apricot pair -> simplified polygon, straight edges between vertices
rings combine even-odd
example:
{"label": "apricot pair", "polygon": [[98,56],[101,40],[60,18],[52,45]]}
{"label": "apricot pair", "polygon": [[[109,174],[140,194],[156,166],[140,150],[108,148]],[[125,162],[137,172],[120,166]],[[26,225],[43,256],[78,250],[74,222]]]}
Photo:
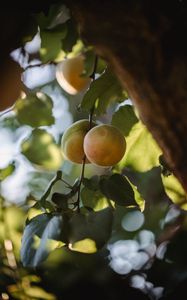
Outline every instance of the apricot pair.
{"label": "apricot pair", "polygon": [[86,156],[86,163],[90,163],[101,166],[110,166],[114,165],[120,161],[124,155],[126,148],[126,142],[124,137],[120,131],[115,127],[111,125],[105,124],[96,125],[95,123],[92,124],[92,128],[90,129],[89,121],[84,119],[85,120],[80,120],[71,125],[65,132],[62,138],[61,144],[62,146],[62,150],[66,159],[78,164],[82,163],[84,156]]}

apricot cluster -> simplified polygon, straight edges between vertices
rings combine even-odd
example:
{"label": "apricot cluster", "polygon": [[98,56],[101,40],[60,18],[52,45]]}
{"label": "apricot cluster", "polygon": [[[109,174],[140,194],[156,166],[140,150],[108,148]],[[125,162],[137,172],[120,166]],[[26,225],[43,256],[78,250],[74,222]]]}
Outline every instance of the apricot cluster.
{"label": "apricot cluster", "polygon": [[95,125],[95,122],[90,130],[89,120],[81,120],[72,124],[64,133],[61,143],[63,153],[65,158],[70,161],[79,164],[83,162],[84,156],[86,156],[86,163],[91,163],[100,166],[112,166],[118,163],[123,157],[125,153],[126,147],[126,142],[124,137],[120,131],[116,127],[106,124]]}
{"label": "apricot cluster", "polygon": [[[80,164],[84,161],[86,163],[90,163],[101,166],[112,166],[118,163],[124,155],[126,148],[126,142],[124,137],[120,131],[114,126],[106,124],[102,124],[98,125],[95,123],[90,124],[89,120],[83,119],[72,124],[64,133],[61,141],[61,145],[64,157],[68,160],[74,163]],[[84,55],[79,55],[76,57],[68,58],[59,63],[56,70],[56,78],[61,87],[68,93],[74,95],[84,90],[89,86],[91,79],[88,77],[83,76],[84,66]]]}

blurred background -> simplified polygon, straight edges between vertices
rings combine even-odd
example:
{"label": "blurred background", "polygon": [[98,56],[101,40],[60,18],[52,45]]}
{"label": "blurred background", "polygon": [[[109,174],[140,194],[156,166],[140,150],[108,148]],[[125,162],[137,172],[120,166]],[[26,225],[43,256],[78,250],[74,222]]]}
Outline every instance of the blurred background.
{"label": "blurred background", "polygon": [[[187,222],[185,206],[180,197],[173,203],[166,193],[161,179],[162,171],[161,166],[156,166],[147,171],[138,171],[128,167],[123,167],[123,172],[138,188],[145,202],[145,209],[117,207],[115,211],[112,234],[107,244],[95,254],[87,254],[71,251],[66,247],[60,247],[51,252],[47,259],[36,268],[29,268],[23,267],[20,257],[21,240],[29,208],[43,195],[50,181],[55,175],[55,171],[47,171],[30,162],[21,151],[21,143],[31,134],[32,128],[27,125],[20,125],[13,110],[9,109],[0,114],[0,255],[0,297],[5,300],[12,299],[65,299],[65,297],[89,298],[104,297],[111,299],[171,299],[184,294],[187,277],[187,261],[186,257],[187,245],[187,234],[186,230]],[[71,96],[65,93],[56,81],[55,72],[55,64],[43,64],[36,54],[41,46],[40,34],[38,32],[31,42],[26,43],[24,48],[18,48],[11,53],[11,57],[23,68],[22,79],[26,90],[45,94],[52,98],[53,106],[53,115],[55,121],[53,125],[41,127],[51,134],[58,145],[65,130],[75,121],[83,118],[87,118],[87,114],[78,109],[83,95]],[[60,168],[63,173],[63,178],[72,184],[82,171],[80,166],[64,161]],[[85,171],[85,176],[89,178],[94,175],[106,174],[110,170],[88,165]],[[112,120],[112,115],[120,106],[116,104],[109,107],[106,114],[99,117],[99,121],[108,123]],[[64,186],[58,183],[53,186],[52,192],[47,200],[51,201],[51,194],[55,192],[64,192]],[[126,100],[119,105],[131,105],[130,99]],[[147,154],[146,150],[140,160],[145,160]],[[179,299],[186,299],[184,295]]]}

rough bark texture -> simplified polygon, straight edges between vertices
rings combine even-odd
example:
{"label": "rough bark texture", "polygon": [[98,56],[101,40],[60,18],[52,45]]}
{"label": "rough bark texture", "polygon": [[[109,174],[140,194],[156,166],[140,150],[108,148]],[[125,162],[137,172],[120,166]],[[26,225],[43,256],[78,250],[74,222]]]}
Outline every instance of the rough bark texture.
{"label": "rough bark texture", "polygon": [[98,54],[104,57],[112,66],[116,74],[127,91],[138,110],[141,118],[144,123],[148,128],[162,149],[166,160],[186,191],[187,191],[187,141],[186,137],[187,133],[187,45],[186,41],[187,31],[187,2],[180,0],[164,1],[136,0],[138,1],[126,0],[104,1],[96,0],[72,0],[67,2],[71,6],[74,15],[78,22],[82,36],[86,42],[94,46]]}

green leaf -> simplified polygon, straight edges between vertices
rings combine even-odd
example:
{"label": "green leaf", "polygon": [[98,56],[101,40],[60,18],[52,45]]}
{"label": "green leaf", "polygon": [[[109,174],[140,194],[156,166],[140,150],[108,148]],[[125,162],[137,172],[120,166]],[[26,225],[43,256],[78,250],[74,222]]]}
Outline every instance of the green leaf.
{"label": "green leaf", "polygon": [[132,206],[137,205],[135,201],[134,192],[129,182],[126,178],[125,176],[118,174],[114,174],[109,177],[104,177],[106,176],[101,177],[100,184],[100,189],[103,194],[108,198],[114,201],[117,205],[126,206]]}
{"label": "green leaf", "polygon": [[92,82],[89,89],[84,96],[81,105],[82,110],[86,110],[90,111],[95,104],[95,113],[99,115],[105,113],[108,106],[113,102],[120,102],[126,99],[126,97],[122,90],[122,89],[119,83],[113,73],[108,70],[106,70],[100,77]]}
{"label": "green leaf", "polygon": [[26,98],[22,99],[18,99],[15,104],[14,109],[15,112],[18,120],[20,124],[24,124],[32,126],[32,127],[47,126],[54,124],[54,118],[52,114],[53,103],[50,97],[43,93],[38,93],[37,95],[35,94],[31,94],[26,97]]}
{"label": "green leaf", "polygon": [[52,195],[52,199],[51,199],[57,206],[57,207],[62,209],[62,211],[67,211],[68,209],[68,200],[72,199],[76,194],[78,190],[72,189],[71,191],[65,194],[59,193],[55,193]]}
{"label": "green leaf", "polygon": [[133,190],[134,194],[134,198],[136,202],[139,207],[141,212],[143,212],[145,208],[145,201],[135,185],[133,184],[131,184],[133,183],[129,181],[130,184]]}
{"label": "green leaf", "polygon": [[[70,232],[69,245],[70,249],[86,253],[86,249],[84,249],[80,243],[78,248],[77,242],[80,241],[86,242],[86,247],[89,248],[88,251],[87,253],[92,253],[99,249],[103,247],[110,237],[112,229],[113,218],[113,214],[112,209],[108,207],[104,209],[97,212],[88,212],[87,215],[80,214],[76,214],[71,218],[70,223]],[[92,241],[88,243],[88,239]],[[74,249],[74,243],[76,247]],[[90,249],[91,245],[93,247]]]}
{"label": "green leaf", "polygon": [[161,176],[164,187],[166,193],[173,203],[174,203],[180,206],[181,209],[187,210],[187,197],[183,188],[177,178],[173,175],[167,176],[167,177],[162,174]]}
{"label": "green leaf", "polygon": [[21,260],[24,266],[29,266],[34,267],[41,263],[44,259],[45,260],[52,249],[50,249],[50,240],[54,240],[56,241],[60,240],[62,223],[63,223],[62,216],[58,215],[42,214],[35,217],[29,222],[25,228],[22,239],[21,254]]}
{"label": "green leaf", "polygon": [[172,175],[172,172],[163,155],[163,154],[159,156],[159,161],[161,168],[162,173],[164,176],[168,176]]}
{"label": "green leaf", "polygon": [[130,132],[132,127],[138,122],[138,118],[136,116],[134,112],[133,106],[129,105],[123,105],[125,106],[121,106],[113,115],[112,120],[112,125],[120,129],[120,130],[124,135],[125,137],[128,136],[129,132]]}
{"label": "green leaf", "polygon": [[126,152],[123,158],[118,165],[120,168],[129,167],[136,171],[143,172],[147,171],[151,169],[156,166],[159,166],[159,157],[161,153],[161,151],[155,140],[153,138],[151,134],[141,122],[140,121],[134,125],[131,130],[129,134],[126,138],[127,146]]}
{"label": "green leaf", "polygon": [[98,74],[102,74],[106,69],[107,68],[107,64],[105,60],[104,60],[100,57],[98,57],[96,69],[96,73]]}
{"label": "green leaf", "polygon": [[84,185],[86,187],[91,190],[95,191],[99,189],[99,186],[100,176],[95,175],[93,176],[92,177],[88,179],[89,178],[83,178],[82,182]]}
{"label": "green leaf", "polygon": [[49,10],[47,15],[42,12],[36,15],[37,22],[41,30],[42,29],[51,29],[55,28],[61,24],[63,24],[67,21],[68,21],[70,17],[70,13],[68,8],[60,3],[58,4],[54,4],[50,6]]}
{"label": "green leaf", "polygon": [[88,49],[88,50],[84,52],[84,59],[85,57],[84,64],[84,70],[82,75],[88,77],[91,75],[92,75],[94,68],[95,58],[96,56],[92,49]]}
{"label": "green leaf", "polygon": [[41,204],[41,201],[37,201],[34,205],[30,207],[28,211],[27,216],[26,224],[32,219],[38,215],[43,214],[45,210],[46,213],[51,213],[55,212],[55,209],[51,203],[52,202],[50,202],[46,200],[45,202],[45,206]]}
{"label": "green leaf", "polygon": [[88,189],[89,188],[84,187],[81,192],[81,196],[82,204],[86,207],[92,208],[94,211],[98,211],[103,209],[109,206],[108,201],[103,195],[100,191],[96,191]]}
{"label": "green leaf", "polygon": [[2,169],[0,169],[0,181],[2,181],[12,174],[14,172],[15,168],[15,164],[13,163],[11,164],[9,164],[6,168]]}
{"label": "green leaf", "polygon": [[60,168],[62,163],[62,155],[59,147],[56,145],[54,140],[52,136],[44,130],[42,129],[34,129],[29,137],[25,140],[23,142],[21,146],[21,151],[26,157],[30,161],[37,166],[42,168],[46,170],[56,170]]}
{"label": "green leaf", "polygon": [[44,30],[40,32],[41,41],[40,56],[41,59],[43,63],[54,61],[54,62],[63,59],[64,55],[64,54],[62,51],[62,41],[65,37],[67,33],[67,29],[66,24],[62,24],[58,30]]}
{"label": "green leaf", "polygon": [[66,22],[67,29],[67,33],[65,37],[63,38],[62,45],[62,50],[66,53],[72,52],[73,50],[73,46],[75,46],[79,38],[76,26],[73,20],[71,19]]}
{"label": "green leaf", "polygon": [[69,189],[70,190],[66,193],[53,193],[51,200],[57,205],[57,207],[62,209],[62,211],[67,211],[68,209],[68,200],[72,199],[76,194],[78,191],[80,187],[80,180],[78,179],[77,178],[72,186],[71,186],[67,183],[62,180]]}
{"label": "green leaf", "polygon": [[40,28],[40,30],[45,29],[47,27],[48,23],[49,23],[48,18],[44,13],[45,12],[42,12],[38,14],[37,13],[36,18],[37,22]]}
{"label": "green leaf", "polygon": [[70,19],[70,12],[68,8],[60,3],[59,4],[55,4],[51,5],[47,18],[47,21],[48,23],[46,27],[50,29],[56,28],[58,26],[65,23],[66,22]]}
{"label": "green leaf", "polygon": [[69,193],[65,194],[57,193],[53,193],[51,200],[59,207],[57,208],[61,208],[63,211],[67,211],[68,209],[68,201],[71,197],[72,199],[72,195],[70,191]]}

